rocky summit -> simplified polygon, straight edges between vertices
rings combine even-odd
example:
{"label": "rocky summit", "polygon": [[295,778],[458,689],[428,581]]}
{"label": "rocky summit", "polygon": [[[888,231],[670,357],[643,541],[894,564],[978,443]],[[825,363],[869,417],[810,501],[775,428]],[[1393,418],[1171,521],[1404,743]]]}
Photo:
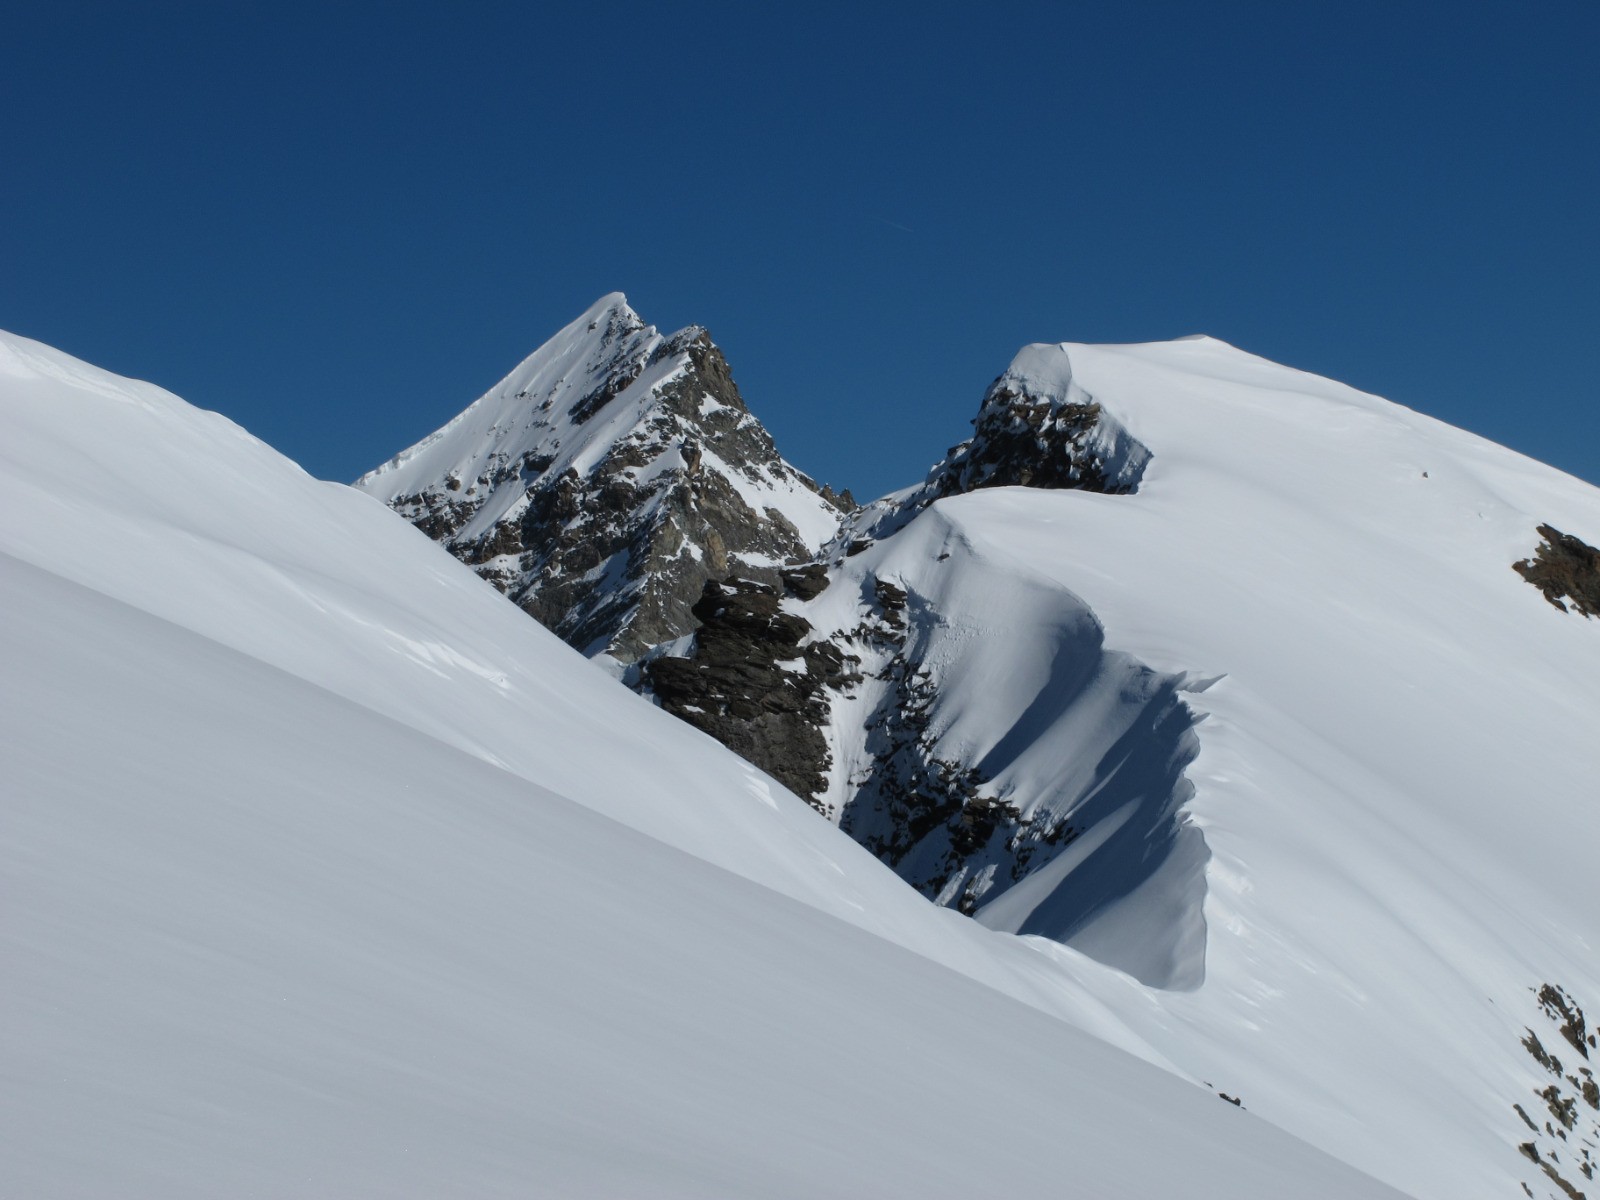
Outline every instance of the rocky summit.
{"label": "rocky summit", "polygon": [[819,486],[780,457],[770,436],[745,405],[722,352],[700,326],[662,336],[615,293],[602,298],[449,424],[358,480],[356,485],[390,505],[582,653],[625,665],[696,628],[692,610],[708,581],[733,576],[776,585],[783,567],[812,561],[854,505],[850,498]]}

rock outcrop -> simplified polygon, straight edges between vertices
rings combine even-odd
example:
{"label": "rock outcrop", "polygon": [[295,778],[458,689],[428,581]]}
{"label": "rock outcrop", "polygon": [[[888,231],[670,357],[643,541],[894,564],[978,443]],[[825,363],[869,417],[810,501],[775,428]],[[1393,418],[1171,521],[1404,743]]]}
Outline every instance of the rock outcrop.
{"label": "rock outcrop", "polygon": [[813,629],[808,620],[782,607],[785,598],[811,599],[828,585],[820,565],[781,573],[782,588],[747,580],[708,581],[692,612],[700,624],[689,657],[659,657],[645,666],[645,682],[664,708],[715,738],[821,809],[817,798],[825,788],[833,757],[824,732],[830,708],[829,693],[858,682],[857,662],[826,641],[807,641]]}
{"label": "rock outcrop", "polygon": [[1587,618],[1600,616],[1600,550],[1547,524],[1540,524],[1537,531],[1544,540],[1537,548],[1533,557],[1513,564],[1513,568],[1540,591],[1552,605],[1563,612],[1575,611]]}
{"label": "rock outcrop", "polygon": [[950,448],[918,487],[871,504],[847,524],[834,549],[855,554],[875,540],[888,536],[937,500],[986,488],[1020,486],[1051,490],[1073,489],[1120,495],[1135,492],[1152,453],[1069,376],[1063,384],[1059,367],[1053,376],[1035,377],[1022,365],[1030,352],[1051,353],[1060,347],[1040,346],[1026,349],[1012,369],[993,381],[973,420],[973,437]]}

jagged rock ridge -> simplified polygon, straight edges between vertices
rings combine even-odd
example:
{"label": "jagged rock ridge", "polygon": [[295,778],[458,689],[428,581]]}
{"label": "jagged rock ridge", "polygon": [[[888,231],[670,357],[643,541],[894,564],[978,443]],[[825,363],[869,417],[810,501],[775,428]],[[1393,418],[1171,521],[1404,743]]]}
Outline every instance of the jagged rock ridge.
{"label": "jagged rock ridge", "polygon": [[746,407],[720,350],[699,326],[665,336],[643,322],[618,293],[597,302],[447,426],[357,481],[455,554],[576,649],[626,664],[695,627],[691,611],[707,580],[733,575],[776,584],[782,567],[812,560],[854,502],[820,486],[782,460],[766,431]]}

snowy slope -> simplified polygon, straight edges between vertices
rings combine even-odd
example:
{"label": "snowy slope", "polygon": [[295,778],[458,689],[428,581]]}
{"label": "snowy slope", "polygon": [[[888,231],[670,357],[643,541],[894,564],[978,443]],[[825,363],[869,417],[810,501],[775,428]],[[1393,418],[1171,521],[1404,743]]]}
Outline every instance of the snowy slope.
{"label": "snowy slope", "polygon": [[1080,1025],[1133,1041],[1043,955],[923,903],[859,848],[725,751],[626,693],[370,498],[312,479],[225,420],[17,337],[0,340],[0,459],[4,804],[0,809],[0,978],[7,1018],[0,1026],[0,1188],[14,1196],[397,1195],[925,1196],[987,1190],[1141,1196],[1379,1195],[1382,1187],[1203,1091],[1083,1033]]}
{"label": "snowy slope", "polygon": [[[682,657],[654,659],[646,674],[666,708],[747,753],[769,756],[776,721],[815,726],[814,770],[796,773],[794,787],[925,896],[1029,943],[1098,997],[1165,1060],[1378,1176],[1423,1196],[1567,1194],[1593,1180],[1600,1154],[1600,1052],[1582,1014],[1599,1003],[1596,845],[1600,843],[1600,624],[1579,616],[1600,592],[1600,493],[1580,482],[1400,407],[1203,339],[1135,347],[1028,346],[988,391],[972,436],[920,484],[871,504],[847,521],[817,577],[762,590],[730,586],[696,611],[705,621]],[[1521,576],[1537,551],[1544,585],[1579,589],[1565,612]]]}
{"label": "snowy slope", "polygon": [[[1094,611],[1071,593],[1000,555],[949,514],[955,506],[941,501],[898,532],[838,564],[836,583],[803,610],[821,631],[861,659],[862,682],[836,698],[829,715],[834,766],[823,809],[931,899],[972,914],[992,927],[1084,945],[1093,938],[1096,956],[1159,988],[1193,988],[1205,978],[1205,932],[1198,899],[1204,895],[1205,842],[1182,810],[1192,791],[1184,773],[1199,746],[1188,694],[1206,681],[1152,669],[1133,655],[1109,646]],[[1176,911],[1113,931],[1115,900],[1157,873]],[[905,594],[897,613],[878,598]]]}
{"label": "snowy slope", "polygon": [[[1521,1144],[1578,1188],[1589,1187],[1600,1127],[1591,1042],[1561,1035],[1534,993],[1550,983],[1593,1012],[1600,1003],[1600,623],[1558,611],[1510,568],[1537,547],[1541,522],[1600,544],[1600,492],[1570,477],[1394,404],[1203,339],[1137,346],[1031,346],[996,386],[1036,401],[1091,403],[1151,455],[1132,494],[1003,487],[947,497],[837,565],[835,583],[802,611],[822,635],[883,621],[879,582],[904,592],[903,634],[848,640],[872,667],[899,656],[891,679],[917,672],[926,701],[916,733],[925,758],[978,772],[978,794],[1019,808],[1024,838],[1066,822],[1073,835],[1037,852],[1014,887],[997,848],[977,851],[940,897],[951,904],[976,880],[976,919],[994,928],[1044,934],[1125,972],[1089,972],[1071,950],[1037,941],[1182,1069],[1235,1090],[1253,1110],[1419,1196],[1563,1195]],[[891,687],[869,669],[863,688],[834,704],[832,737],[839,760],[829,800],[837,816],[882,748],[876,708]],[[1557,1067],[1523,1044],[1531,1030]]]}
{"label": "snowy slope", "polygon": [[734,573],[771,580],[781,564],[809,561],[835,533],[847,504],[785,462],[740,395],[725,360],[704,329],[692,326],[665,337],[643,322],[619,292],[604,296],[448,424],[355,483],[406,516],[582,652],[631,662],[647,649],[691,630],[688,612],[706,579]]}

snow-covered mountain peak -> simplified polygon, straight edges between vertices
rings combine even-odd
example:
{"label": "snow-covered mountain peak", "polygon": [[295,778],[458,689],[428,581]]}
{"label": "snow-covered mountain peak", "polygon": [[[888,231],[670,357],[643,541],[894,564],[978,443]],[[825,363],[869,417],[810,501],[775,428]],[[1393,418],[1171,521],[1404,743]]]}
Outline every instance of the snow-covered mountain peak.
{"label": "snow-covered mountain peak", "polygon": [[591,307],[527,358],[494,389],[498,394],[513,396],[537,391],[546,392],[563,384],[569,391],[602,376],[619,361],[629,361],[654,348],[661,341],[655,328],[642,320],[619,291],[598,299]]}
{"label": "snow-covered mountain peak", "polygon": [[[584,451],[618,433],[609,420],[580,436],[573,435],[633,383],[665,340],[633,311],[621,292],[607,294],[532,353],[485,394],[439,430],[363,477],[356,486],[397,495],[421,491],[439,479],[454,480],[467,499],[492,483],[479,483],[477,477],[531,453],[563,467],[582,457]],[[480,525],[501,515],[491,508]]]}
{"label": "snow-covered mountain peak", "polygon": [[578,649],[628,664],[655,645],[693,629],[690,610],[706,580],[733,574],[776,581],[779,568],[811,560],[834,533],[849,504],[786,463],[739,393],[726,359],[704,328],[692,325],[665,337],[637,315],[620,292],[602,297],[452,422],[356,482],[438,540]]}
{"label": "snow-covered mountain peak", "polygon": [[613,291],[603,295],[594,302],[584,315],[593,324],[597,324],[604,318],[611,314],[620,314],[640,325],[644,324],[630,304],[625,293],[621,291]]}

